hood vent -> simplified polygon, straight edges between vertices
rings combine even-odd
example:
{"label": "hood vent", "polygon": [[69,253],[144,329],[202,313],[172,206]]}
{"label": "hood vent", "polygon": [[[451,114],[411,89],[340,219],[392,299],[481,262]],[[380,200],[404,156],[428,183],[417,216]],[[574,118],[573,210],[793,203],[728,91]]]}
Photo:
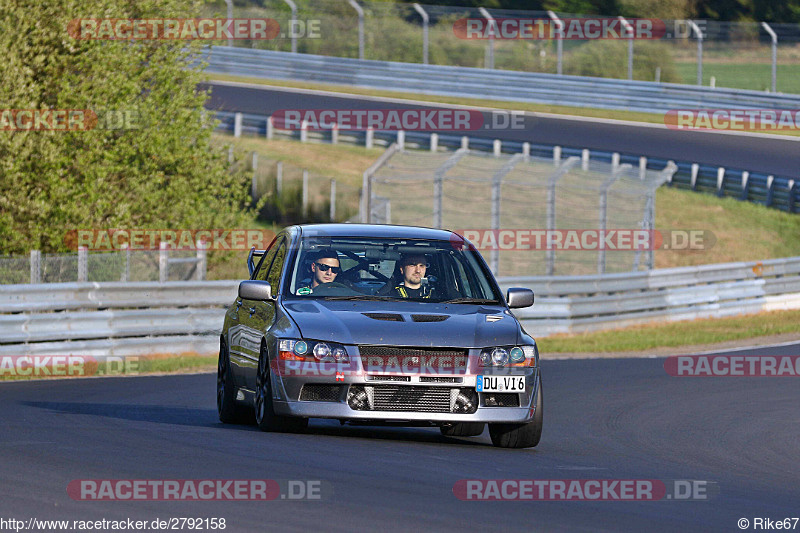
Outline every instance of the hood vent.
{"label": "hood vent", "polygon": [[438,315],[416,314],[412,314],[411,316],[414,322],[440,322],[445,320],[450,317],[446,315]]}
{"label": "hood vent", "polygon": [[363,315],[376,320],[403,322],[404,320],[401,314],[386,313],[362,313]]}

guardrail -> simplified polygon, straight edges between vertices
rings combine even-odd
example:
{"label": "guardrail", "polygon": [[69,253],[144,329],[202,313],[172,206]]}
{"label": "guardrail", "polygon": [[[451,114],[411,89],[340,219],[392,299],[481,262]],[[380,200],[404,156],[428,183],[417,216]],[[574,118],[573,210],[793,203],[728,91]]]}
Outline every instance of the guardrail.
{"label": "guardrail", "polygon": [[538,296],[533,307],[515,312],[532,335],[586,332],[666,320],[673,321],[703,318],[715,318],[782,309],[800,309],[800,257],[793,258],[663,269],[641,272],[596,276],[554,277],[528,277],[506,278],[500,280],[502,287],[523,286],[531,288]]}
{"label": "guardrail", "polygon": [[[577,147],[567,147],[545,144],[533,144],[516,141],[507,141],[414,131],[393,132],[379,131],[330,130],[326,131],[284,130],[275,126],[270,116],[231,112],[217,111],[216,116],[220,121],[217,129],[238,136],[244,133],[265,137],[269,139],[277,137],[306,141],[359,144],[369,147],[380,146],[386,147],[395,142],[404,147],[435,150],[440,148],[454,150],[465,147],[475,150],[498,153],[519,153],[525,151],[534,156],[564,159],[574,156],[610,163],[618,156],[620,163],[659,171],[668,165],[669,160],[658,158],[646,158],[633,154],[591,151]],[[800,212],[800,193],[795,179],[787,177],[770,175],[739,169],[733,169],[673,160],[678,168],[667,185],[678,188],[704,192],[759,204],[794,213]]]}
{"label": "guardrail", "polygon": [[[216,352],[225,307],[234,301],[238,280],[221,281],[150,283],[77,283],[5,286],[0,294],[0,355],[23,355],[27,354],[122,355],[189,352],[212,353]],[[499,278],[502,287],[523,286],[532,288],[537,296],[535,306],[514,311],[532,335],[542,337],[558,333],[572,333],[622,327],[656,321],[720,317],[780,309],[800,309],[800,257],[782,259],[676,268],[632,273],[588,276]]]}
{"label": "guardrail", "polygon": [[800,105],[800,95],[787,95],[745,90],[700,87],[674,84],[474,68],[379,61],[218,46],[204,51],[203,59],[208,63],[207,71],[211,73],[272,79],[283,79],[349,85],[361,87],[470,98],[477,96],[488,99],[648,112],[664,112],[674,109],[710,108],[797,109]]}

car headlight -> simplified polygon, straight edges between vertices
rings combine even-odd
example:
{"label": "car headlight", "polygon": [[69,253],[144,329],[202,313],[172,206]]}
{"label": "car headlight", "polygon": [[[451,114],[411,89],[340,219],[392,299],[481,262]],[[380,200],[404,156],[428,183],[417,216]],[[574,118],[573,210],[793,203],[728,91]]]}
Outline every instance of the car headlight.
{"label": "car headlight", "polygon": [[522,346],[506,346],[490,347],[483,350],[479,357],[479,365],[482,367],[535,367],[537,363],[537,351],[535,345],[524,345]]}
{"label": "car headlight", "polygon": [[291,339],[279,339],[278,346],[279,358],[283,360],[330,362],[349,363],[349,358],[346,350],[343,345],[336,343],[321,341],[310,341]]}

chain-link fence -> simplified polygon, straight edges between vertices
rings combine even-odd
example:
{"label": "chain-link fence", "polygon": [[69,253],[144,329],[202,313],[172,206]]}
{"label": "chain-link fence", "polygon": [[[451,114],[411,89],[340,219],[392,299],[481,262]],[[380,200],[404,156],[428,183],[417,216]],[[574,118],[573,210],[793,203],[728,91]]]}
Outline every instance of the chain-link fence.
{"label": "chain-link fence", "polygon": [[0,284],[49,283],[56,283],[86,281],[93,282],[120,281],[169,281],[202,280],[206,279],[206,251],[202,249],[196,250],[126,250],[106,252],[44,253],[34,250],[27,256],[0,256]]}
{"label": "chain-link fence", "polygon": [[[496,274],[502,276],[529,275],[573,275],[620,272],[653,268],[654,202],[655,189],[670,178],[676,167],[672,166],[660,172],[624,165],[588,161],[575,157],[559,161],[520,154],[495,156],[462,150],[453,153],[395,152],[369,179],[371,222],[440,227],[456,231],[470,239],[487,259]],[[633,239],[620,246],[619,235],[627,235]],[[638,245],[633,234],[643,237]]]}
{"label": "chain-link fence", "polygon": [[284,225],[298,223],[331,222],[343,222],[349,220],[358,214],[360,198],[360,188],[315,172],[275,159],[251,151],[239,158],[240,164],[246,164],[251,176],[251,195],[259,211],[259,218]]}
{"label": "chain-link fence", "polygon": [[[377,1],[350,2],[342,0],[296,0],[294,13],[285,0],[263,0],[264,7],[234,7],[232,15],[236,18],[255,17],[276,19],[281,27],[280,37],[270,40],[234,40],[230,43],[237,46],[323,55],[406,62],[493,68],[512,70],[695,84],[700,72],[702,85],[773,91],[772,73],[775,68],[778,92],[800,93],[800,25],[735,22],[672,20],[653,18],[652,39],[636,31],[634,39],[614,37],[624,23],[616,18],[536,11],[488,10],[449,6],[397,4]],[[550,29],[532,38],[510,37],[500,29],[498,38],[466,38],[461,30],[466,20],[485,22],[487,15],[496,20],[509,19],[547,23]],[[588,20],[610,23],[611,31],[598,38],[585,38],[595,26],[585,25]],[[226,16],[227,7],[223,0],[207,4],[204,15]],[[564,23],[561,39],[551,31],[554,26]],[[572,32],[572,20],[578,23]]]}

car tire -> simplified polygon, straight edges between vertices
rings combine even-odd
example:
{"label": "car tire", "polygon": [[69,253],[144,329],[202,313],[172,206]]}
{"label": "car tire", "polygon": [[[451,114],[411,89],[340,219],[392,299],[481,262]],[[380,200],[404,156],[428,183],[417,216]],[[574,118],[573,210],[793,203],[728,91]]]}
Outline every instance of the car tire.
{"label": "car tire", "polygon": [[217,384],[217,404],[219,420],[223,423],[231,424],[244,423],[249,422],[251,418],[247,407],[236,402],[236,385],[231,372],[229,352],[225,343],[221,341],[218,361]]}
{"label": "car tire", "polygon": [[535,411],[533,420],[527,423],[521,424],[489,424],[489,431],[492,443],[495,447],[512,448],[527,448],[537,446],[541,439],[543,420],[543,397],[541,377],[539,377],[539,385],[535,402]]}
{"label": "car tire", "polygon": [[484,423],[470,422],[464,422],[462,423],[456,423],[446,426],[441,426],[440,429],[442,435],[450,437],[472,437],[481,435],[484,431],[486,424]]}
{"label": "car tire", "polygon": [[274,411],[271,379],[270,374],[269,357],[265,346],[262,342],[261,353],[259,359],[256,384],[256,393],[254,405],[256,424],[260,430],[268,432],[302,432],[308,427],[308,418],[279,416]]}

